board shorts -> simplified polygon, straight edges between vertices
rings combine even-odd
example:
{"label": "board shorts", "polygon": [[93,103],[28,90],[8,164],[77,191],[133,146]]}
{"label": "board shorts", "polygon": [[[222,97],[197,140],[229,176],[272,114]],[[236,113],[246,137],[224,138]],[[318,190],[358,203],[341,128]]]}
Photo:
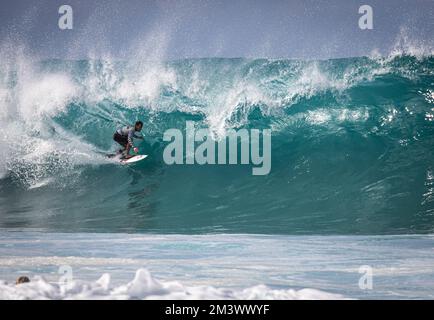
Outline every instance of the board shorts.
{"label": "board shorts", "polygon": [[117,132],[115,132],[113,136],[114,141],[115,141],[121,145],[122,145],[125,149],[128,143],[128,138],[127,136],[123,136],[121,135]]}

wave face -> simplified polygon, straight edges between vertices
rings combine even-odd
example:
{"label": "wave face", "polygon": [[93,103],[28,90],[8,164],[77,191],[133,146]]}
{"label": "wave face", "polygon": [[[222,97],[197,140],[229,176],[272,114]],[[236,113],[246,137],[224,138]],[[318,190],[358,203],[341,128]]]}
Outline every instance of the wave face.
{"label": "wave face", "polygon": [[[0,62],[0,145],[2,152],[0,163],[0,227],[57,231],[150,232],[196,233],[219,232],[285,234],[379,234],[428,233],[434,230],[434,60],[432,56],[395,55],[385,58],[355,58],[314,61],[252,59],[195,59],[164,62],[120,62],[107,60],[55,61],[34,62],[18,57]],[[252,176],[249,165],[165,165],[162,156],[164,147],[163,132],[170,128],[184,129],[188,119],[210,128],[216,137],[223,137],[229,128],[272,128],[271,173],[265,176]],[[103,154],[115,148],[112,138],[115,127],[143,119],[145,140],[140,146],[141,152],[151,155],[148,159],[133,166],[120,166],[106,160]]]}

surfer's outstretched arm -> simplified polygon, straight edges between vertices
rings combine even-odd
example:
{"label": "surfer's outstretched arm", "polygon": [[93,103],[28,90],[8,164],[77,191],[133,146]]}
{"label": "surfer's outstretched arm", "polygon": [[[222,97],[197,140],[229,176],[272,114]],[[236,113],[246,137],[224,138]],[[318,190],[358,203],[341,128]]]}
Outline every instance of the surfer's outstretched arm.
{"label": "surfer's outstretched arm", "polygon": [[138,148],[133,145],[133,137],[135,137],[135,135],[134,130],[131,130],[128,135],[128,142],[126,148],[126,153],[128,156],[130,148],[133,148],[134,152],[137,153],[138,153]]}
{"label": "surfer's outstretched arm", "polygon": [[128,155],[129,155],[129,152],[131,148],[131,144],[129,143],[128,142],[125,148],[125,154]]}

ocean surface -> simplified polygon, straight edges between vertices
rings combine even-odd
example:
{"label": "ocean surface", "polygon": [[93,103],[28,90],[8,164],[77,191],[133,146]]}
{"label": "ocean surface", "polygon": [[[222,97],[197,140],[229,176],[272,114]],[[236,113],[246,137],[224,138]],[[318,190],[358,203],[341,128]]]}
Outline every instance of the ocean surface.
{"label": "ocean surface", "polygon": [[[0,278],[9,280],[0,282],[0,299],[22,299],[26,298],[49,299],[76,298],[109,299],[434,299],[434,236],[289,236],[224,234],[206,235],[174,235],[78,233],[60,234],[56,233],[0,232]],[[16,286],[12,283],[19,275],[26,275],[32,278],[32,283]]]}
{"label": "ocean surface", "polygon": [[[238,299],[357,298],[433,298],[434,234],[434,60],[433,55],[392,54],[387,57],[366,57],[323,60],[241,59],[212,58],[154,62],[99,60],[34,60],[17,57],[0,60],[0,278],[1,298],[234,298]],[[272,129],[271,170],[268,175],[253,176],[252,165],[168,165],[163,161],[164,132],[169,129],[185,130],[187,121],[194,121],[197,128],[209,128],[216,141],[225,137],[229,129]],[[118,126],[134,123],[138,118],[144,122],[144,141],[137,143],[141,154],[148,154],[149,158],[133,165],[120,165],[104,156],[118,148],[111,137]],[[66,289],[58,284],[58,267],[70,266],[79,280]],[[361,290],[359,268],[365,265],[373,268],[373,289]],[[19,287],[9,284],[22,274],[45,277]]]}

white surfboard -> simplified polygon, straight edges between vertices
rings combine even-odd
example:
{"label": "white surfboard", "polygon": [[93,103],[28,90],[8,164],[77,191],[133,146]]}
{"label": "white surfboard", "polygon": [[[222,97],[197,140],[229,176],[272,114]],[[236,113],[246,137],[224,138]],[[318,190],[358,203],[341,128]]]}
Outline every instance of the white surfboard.
{"label": "white surfboard", "polygon": [[123,164],[127,164],[132,163],[143,160],[143,159],[147,158],[148,155],[135,155],[130,158],[126,159],[120,159],[119,162]]}

